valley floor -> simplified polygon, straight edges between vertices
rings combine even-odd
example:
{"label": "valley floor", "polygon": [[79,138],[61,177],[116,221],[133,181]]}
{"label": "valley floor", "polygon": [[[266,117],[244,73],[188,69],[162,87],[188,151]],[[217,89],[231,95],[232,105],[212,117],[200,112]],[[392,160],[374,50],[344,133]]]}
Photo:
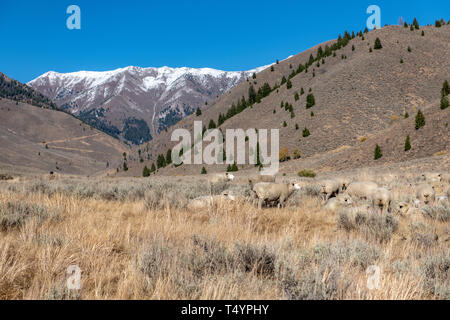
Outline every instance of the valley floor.
{"label": "valley floor", "polygon": [[[188,200],[209,192],[217,194],[229,187],[245,192],[245,186],[210,185],[199,179],[165,178],[135,179],[96,179],[66,178],[50,181],[24,177],[17,180],[0,182],[0,299],[450,299],[449,205],[410,216],[402,216],[394,213],[379,217],[361,211],[356,222],[344,211],[333,213],[325,211],[313,187],[295,194],[285,209],[267,208],[259,210],[246,201],[221,204],[194,212],[184,208]],[[81,270],[81,290],[66,289],[67,267],[77,265]],[[391,181],[397,196],[404,200],[409,198],[413,190],[401,181]],[[380,272],[379,289],[368,289],[369,266],[376,266]]]}

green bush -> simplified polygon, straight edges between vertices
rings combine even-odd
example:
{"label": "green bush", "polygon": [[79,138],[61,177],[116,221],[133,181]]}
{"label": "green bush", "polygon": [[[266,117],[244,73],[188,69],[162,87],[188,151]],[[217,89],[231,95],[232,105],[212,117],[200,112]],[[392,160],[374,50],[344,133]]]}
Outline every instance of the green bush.
{"label": "green bush", "polygon": [[316,173],[312,170],[306,169],[304,169],[300,171],[297,174],[298,176],[303,177],[313,178],[316,177]]}

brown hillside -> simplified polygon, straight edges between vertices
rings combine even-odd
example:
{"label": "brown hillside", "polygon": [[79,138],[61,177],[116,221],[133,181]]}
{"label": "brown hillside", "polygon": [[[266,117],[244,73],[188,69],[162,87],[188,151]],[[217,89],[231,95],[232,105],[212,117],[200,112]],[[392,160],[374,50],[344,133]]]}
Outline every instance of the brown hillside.
{"label": "brown hillside", "polygon": [[[439,28],[428,26],[415,31],[398,26],[390,26],[364,34],[364,40],[357,36],[346,46],[336,51],[336,57],[332,56],[325,58],[325,63],[317,67],[316,62],[309,68],[308,73],[302,72],[291,79],[293,87],[289,89],[284,85],[256,104],[226,121],[220,128],[280,128],[280,147],[288,147],[291,151],[297,148],[301,151],[303,158],[326,153],[344,146],[357,146],[362,138],[393,127],[406,111],[413,117],[419,108],[426,113],[429,106],[438,104],[443,81],[450,75],[450,25]],[[316,56],[317,46],[275,65],[273,73],[269,68],[257,74],[256,78],[242,83],[218,99],[198,117],[194,115],[187,117],[166,133],[162,134],[149,143],[148,148],[152,159],[141,164],[131,164],[130,174],[139,175],[144,165],[150,166],[158,155],[174,145],[170,140],[171,131],[178,127],[191,128],[194,120],[202,120],[206,127],[212,118],[217,124],[219,113],[226,113],[229,107],[244,95],[247,99],[250,82],[257,89],[266,82],[273,86],[281,81],[282,76],[287,77],[300,64],[307,62],[310,55]],[[316,104],[310,109],[305,108],[309,87],[314,95]],[[281,100],[292,104],[295,117],[291,119],[291,114],[280,107]],[[420,152],[412,152],[408,155],[399,155],[398,161],[408,158],[421,156]],[[376,37],[380,38],[383,48],[379,50],[372,50]],[[302,87],[305,92],[297,102],[294,98],[295,92],[299,92]],[[301,130],[306,127],[312,134],[308,137],[303,139]],[[182,166],[175,170],[181,174],[191,169]],[[336,41],[331,41],[320,46],[330,45]],[[285,120],[288,127],[281,126]],[[297,123],[300,130],[294,129]],[[435,149],[441,149],[440,143]],[[421,36],[422,29],[426,35]]]}
{"label": "brown hillside", "polygon": [[59,111],[38,107],[2,98],[0,102],[0,171],[17,172],[45,172],[54,171],[61,174],[84,174],[89,175],[106,171],[108,161],[110,165],[109,168],[114,168],[120,163],[121,155],[126,149],[120,142],[102,132],[94,129],[70,115]]}

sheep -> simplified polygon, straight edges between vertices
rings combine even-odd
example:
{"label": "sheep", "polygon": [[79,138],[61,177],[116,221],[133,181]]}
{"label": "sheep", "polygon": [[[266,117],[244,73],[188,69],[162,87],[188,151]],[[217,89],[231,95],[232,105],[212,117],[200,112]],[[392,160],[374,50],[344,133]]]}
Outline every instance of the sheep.
{"label": "sheep", "polygon": [[429,173],[423,173],[421,176],[423,180],[429,183],[440,182],[441,180],[441,174],[439,173],[431,173],[427,172]]}
{"label": "sheep", "polygon": [[276,178],[274,175],[267,175],[255,174],[257,175],[253,175],[247,179],[250,186],[250,189],[253,189],[254,184],[262,182],[270,182],[274,183]]}
{"label": "sheep", "polygon": [[416,192],[416,196],[417,200],[419,200],[421,204],[426,204],[424,205],[433,204],[435,201],[435,192],[434,187],[428,184],[423,184],[419,185]]}
{"label": "sheep", "polygon": [[377,183],[371,182],[352,182],[348,187],[346,191],[351,197],[356,197],[362,199],[366,199],[366,200],[370,199],[372,195],[378,187]]}
{"label": "sheep", "polygon": [[214,175],[210,177],[210,182],[213,183],[217,183],[231,181],[234,179],[234,175],[230,173],[226,172],[228,173],[220,173],[214,174]]}
{"label": "sheep", "polygon": [[339,181],[331,179],[327,179],[320,182],[321,193],[323,198],[324,202],[328,201],[332,196],[336,196],[338,194],[341,187],[341,183]]}
{"label": "sheep", "polygon": [[372,197],[372,201],[373,209],[382,214],[387,211],[387,212],[391,212],[391,203],[392,199],[390,191],[385,188],[378,188],[373,192]]}
{"label": "sheep", "polygon": [[445,173],[441,174],[441,182],[448,183],[450,183],[450,173]]}
{"label": "sheep", "polygon": [[188,203],[187,208],[190,210],[197,210],[204,209],[211,206],[218,205],[225,202],[235,201],[236,200],[235,196],[230,193],[225,192],[220,195],[215,195],[203,196],[193,199]]}
{"label": "sheep", "polygon": [[412,210],[412,209],[408,203],[406,202],[399,202],[394,205],[393,210],[396,213],[402,216],[405,216],[410,214]]}
{"label": "sheep", "polygon": [[278,208],[283,207],[285,202],[290,195],[296,190],[300,189],[300,185],[293,183],[287,183],[285,184],[277,183],[261,182],[254,185],[253,190],[255,192],[258,199],[258,208],[261,208],[263,202],[278,201]]}
{"label": "sheep", "polygon": [[335,211],[343,206],[347,206],[352,204],[353,203],[351,199],[348,195],[342,194],[341,194],[336,197],[332,198],[328,200],[325,206],[325,210],[331,212],[337,212]]}
{"label": "sheep", "polygon": [[346,190],[348,187],[351,181],[349,178],[344,177],[340,177],[335,180],[339,181],[340,185],[340,192],[346,191]]}

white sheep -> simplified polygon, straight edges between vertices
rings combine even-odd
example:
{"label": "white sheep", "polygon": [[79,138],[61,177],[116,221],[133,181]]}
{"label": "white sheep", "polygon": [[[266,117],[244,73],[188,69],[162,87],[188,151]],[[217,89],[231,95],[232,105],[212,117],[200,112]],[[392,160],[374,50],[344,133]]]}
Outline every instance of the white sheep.
{"label": "white sheep", "polygon": [[355,197],[361,199],[370,199],[375,191],[378,187],[377,183],[371,182],[352,182],[348,187],[346,191],[351,197]]}
{"label": "white sheep", "polygon": [[228,173],[217,173],[211,176],[210,178],[210,182],[213,183],[217,183],[231,181],[235,178],[233,174],[226,172]]}
{"label": "white sheep", "polygon": [[373,192],[372,197],[372,201],[373,209],[377,211],[377,213],[383,214],[383,213],[392,211],[391,210],[391,203],[392,199],[390,191],[385,188],[378,188]]}
{"label": "white sheep", "polygon": [[336,197],[330,198],[325,205],[325,210],[331,212],[335,212],[340,208],[344,206],[348,206],[352,204],[353,203],[351,197],[345,194],[340,194]]}
{"label": "white sheep", "polygon": [[262,207],[263,202],[267,202],[278,201],[278,208],[283,207],[285,202],[288,198],[295,190],[300,190],[300,185],[293,183],[285,183],[287,184],[276,183],[262,182],[254,185],[253,189],[258,199],[258,208]]}
{"label": "white sheep", "polygon": [[429,205],[434,204],[435,200],[435,192],[434,187],[428,184],[422,184],[420,185],[419,185],[416,192],[416,196],[417,200],[419,200],[421,204]]}
{"label": "white sheep", "polygon": [[227,202],[231,202],[236,200],[236,197],[230,193],[225,193],[225,192],[220,195],[215,195],[203,196],[193,199],[188,203],[187,208],[190,210],[198,210],[222,204]]}
{"label": "white sheep", "polygon": [[339,181],[332,179],[327,179],[320,182],[320,185],[322,197],[325,202],[329,200],[332,196],[337,196],[341,187],[341,183]]}

